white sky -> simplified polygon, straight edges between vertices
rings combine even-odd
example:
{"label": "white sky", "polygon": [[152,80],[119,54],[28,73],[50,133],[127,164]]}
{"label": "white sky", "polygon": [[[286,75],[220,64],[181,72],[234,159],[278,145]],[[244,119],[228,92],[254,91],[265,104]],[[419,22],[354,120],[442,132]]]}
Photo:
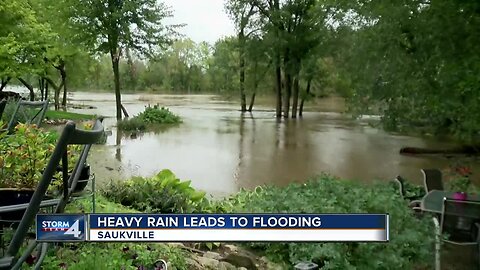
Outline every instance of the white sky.
{"label": "white sky", "polygon": [[166,22],[172,24],[183,23],[188,24],[180,30],[182,34],[196,42],[206,41],[212,44],[220,38],[224,36],[234,35],[235,32],[233,24],[224,10],[224,0],[163,0],[163,2],[173,10],[174,17]]}

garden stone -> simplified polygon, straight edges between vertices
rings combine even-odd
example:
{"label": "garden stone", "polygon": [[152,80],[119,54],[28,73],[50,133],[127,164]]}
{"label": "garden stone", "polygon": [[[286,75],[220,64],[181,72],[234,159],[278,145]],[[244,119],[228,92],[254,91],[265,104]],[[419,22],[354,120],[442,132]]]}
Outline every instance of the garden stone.
{"label": "garden stone", "polygon": [[265,265],[266,265],[266,269],[277,270],[281,270],[285,268],[280,265],[272,262],[270,260],[265,257],[261,257],[259,260]]}
{"label": "garden stone", "polygon": [[237,268],[233,265],[227,262],[223,261],[222,260],[219,264],[219,265],[218,269],[221,270],[237,270]]}
{"label": "garden stone", "polygon": [[218,260],[222,259],[222,257],[219,253],[210,251],[208,251],[202,256],[213,259]]}
{"label": "garden stone", "polygon": [[219,261],[211,258],[205,257],[198,257],[196,258],[199,264],[200,263],[203,267],[205,269],[218,269],[219,265]]}
{"label": "garden stone", "polygon": [[244,267],[248,269],[249,270],[257,270],[257,266],[255,264],[254,259],[247,255],[231,253],[226,256],[222,261],[225,261],[230,263],[237,267]]}
{"label": "garden stone", "polygon": [[236,252],[238,251],[238,247],[234,245],[225,245],[224,247],[231,251],[232,252]]}
{"label": "garden stone", "polygon": [[192,258],[187,258],[185,259],[188,266],[189,266],[188,269],[193,269],[198,270],[203,269],[201,264],[196,260]]}
{"label": "garden stone", "polygon": [[184,248],[185,246],[184,244],[180,243],[169,243],[167,244],[173,247],[180,248]]}

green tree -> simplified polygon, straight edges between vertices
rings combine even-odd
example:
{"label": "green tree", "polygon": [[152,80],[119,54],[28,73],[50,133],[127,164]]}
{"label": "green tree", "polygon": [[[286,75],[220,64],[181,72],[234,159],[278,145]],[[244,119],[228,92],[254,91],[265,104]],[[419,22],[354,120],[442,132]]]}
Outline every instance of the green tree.
{"label": "green tree", "polygon": [[237,39],[232,37],[224,38],[216,42],[213,48],[212,56],[210,60],[209,67],[207,72],[209,79],[214,91],[221,93],[227,93],[237,91],[239,88],[238,84],[239,80],[238,67],[238,52],[235,48],[237,47]]}
{"label": "green tree", "polygon": [[79,35],[86,42],[93,52],[108,53],[110,56],[114,79],[116,106],[116,115],[117,119],[122,119],[122,109],[126,113],[121,103],[120,78],[119,64],[122,55],[126,48],[145,56],[151,56],[160,48],[169,43],[171,38],[174,36],[176,26],[162,24],[164,19],[171,16],[171,12],[164,4],[154,0],[68,0],[72,7],[70,15],[71,15],[77,27]]}
{"label": "green tree", "polygon": [[434,131],[441,133],[452,133],[465,140],[474,140],[480,130],[480,108],[477,101],[480,97],[478,73],[480,73],[478,45],[480,41],[480,4],[476,1],[411,1],[381,3],[376,1],[362,1],[345,3],[344,10],[354,10],[360,24],[354,25],[346,19],[342,22],[349,31],[341,30],[347,34],[343,39],[350,39],[345,44],[343,57],[338,57],[345,71],[345,77],[350,77],[353,90],[350,100],[352,107],[359,113],[381,113],[385,127],[396,128],[416,126],[432,127]]}
{"label": "green tree", "polygon": [[[1,81],[0,90],[2,90],[12,78],[18,78],[24,81],[21,76],[26,76],[30,74],[37,74],[42,73],[46,65],[45,59],[47,54],[53,34],[48,24],[41,23],[38,21],[34,11],[27,0],[13,0],[11,1],[2,1],[0,5],[0,45],[0,77]],[[30,99],[34,100],[34,95],[33,88],[29,88],[30,92]]]}

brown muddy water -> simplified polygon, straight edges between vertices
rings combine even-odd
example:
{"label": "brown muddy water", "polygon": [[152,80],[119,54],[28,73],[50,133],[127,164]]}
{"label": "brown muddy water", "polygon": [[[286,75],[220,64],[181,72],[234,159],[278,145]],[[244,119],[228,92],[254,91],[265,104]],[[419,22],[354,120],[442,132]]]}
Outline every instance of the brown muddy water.
{"label": "brown muddy water", "polygon": [[98,145],[93,148],[88,159],[99,183],[105,183],[112,179],[126,179],[135,175],[150,176],[163,169],[170,168],[180,179],[191,180],[194,187],[206,191],[215,197],[233,193],[242,188],[250,189],[263,184],[285,185],[292,182],[300,182],[324,172],[343,178],[365,182],[390,180],[399,174],[416,183],[422,183],[420,168],[446,168],[453,160],[442,157],[411,157],[399,155],[400,148],[405,146],[437,148],[444,148],[454,146],[453,142],[388,133],[369,124],[376,117],[367,117],[362,120],[354,120],[341,113],[344,109],[343,101],[338,98],[323,99],[310,107],[302,119],[283,121],[275,120],[273,108],[267,102],[252,113],[240,114],[237,102],[230,102],[213,95],[123,95],[124,105],[131,115],[141,112],[147,104],[158,104],[168,107],[183,118],[182,124],[143,134],[122,134],[116,131],[114,94],[87,93],[75,92],[70,97],[70,103],[92,105],[97,109],[77,109],[72,111],[108,116],[104,123],[111,132],[106,145]]}

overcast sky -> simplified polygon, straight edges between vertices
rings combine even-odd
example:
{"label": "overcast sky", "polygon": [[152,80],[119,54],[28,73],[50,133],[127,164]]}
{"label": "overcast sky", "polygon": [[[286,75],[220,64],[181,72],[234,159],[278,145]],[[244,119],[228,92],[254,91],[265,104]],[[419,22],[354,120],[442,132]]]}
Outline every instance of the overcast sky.
{"label": "overcast sky", "polygon": [[234,34],[234,27],[228,16],[224,10],[224,0],[162,0],[165,4],[171,7],[174,13],[174,18],[169,20],[169,23],[183,23],[187,24],[180,32],[196,42],[206,41],[213,44],[215,41],[224,36]]}

